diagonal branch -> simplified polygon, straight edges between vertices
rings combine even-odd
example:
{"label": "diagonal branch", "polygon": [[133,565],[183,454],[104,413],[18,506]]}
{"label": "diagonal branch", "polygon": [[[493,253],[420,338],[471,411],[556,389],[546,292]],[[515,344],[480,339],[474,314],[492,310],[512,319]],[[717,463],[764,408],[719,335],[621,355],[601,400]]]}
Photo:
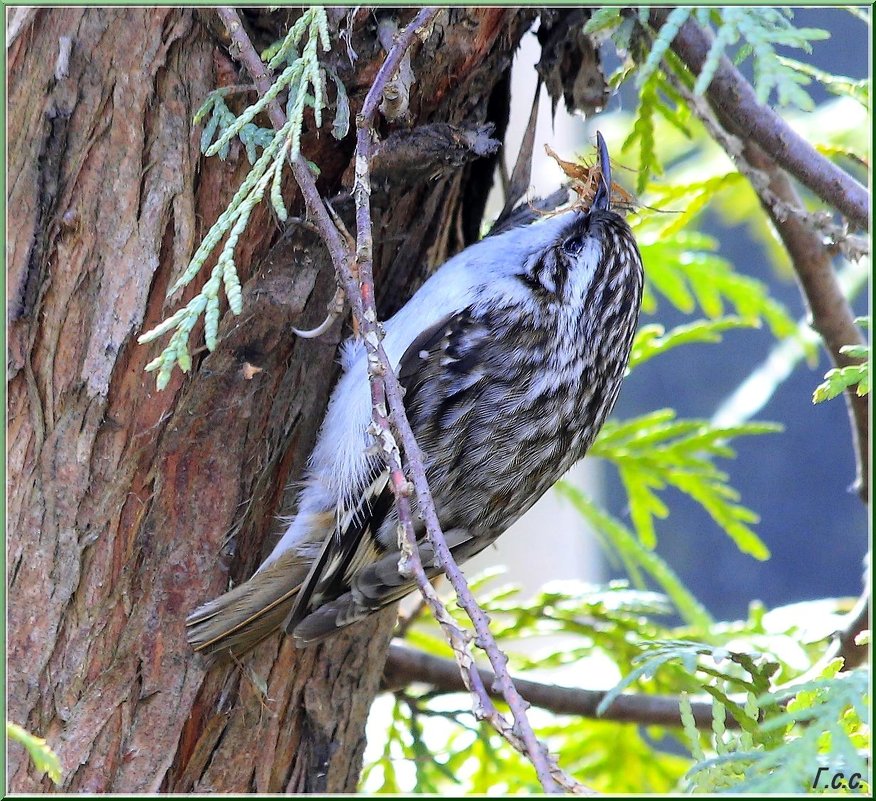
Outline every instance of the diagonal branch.
{"label": "diagonal branch", "polygon": [[[357,234],[355,260],[318,193],[311,172],[300,155],[292,164],[293,174],[301,190],[308,211],[327,246],[338,277],[345,290],[367,350],[372,407],[372,425],[370,430],[389,469],[400,525],[401,569],[409,570],[453,647],[464,683],[476,698],[475,714],[490,721],[501,735],[531,761],[546,792],[584,792],[588,789],[563,772],[543,744],[538,741],[526,716],[528,705],[516,690],[507,669],[507,657],[501,652],[490,631],[488,618],[476,603],[444,539],[426,478],[423,457],[407,420],[402,399],[404,394],[382,345],[374,300],[369,165],[373,133],[371,126],[386,84],[393,76],[417,34],[431,24],[440,9],[424,7],[397,38],[373,82],[357,120],[354,197],[356,201]],[[389,425],[389,416],[402,442],[427,533],[438,562],[448,576],[462,605],[474,623],[478,645],[486,651],[496,675],[496,682],[515,719],[513,726],[506,721],[492,702],[469,650],[470,636],[456,625],[430,584],[418,554],[409,498],[411,489],[403,471],[399,449]],[[231,52],[248,69],[261,95],[271,86],[270,75],[243,28],[235,10],[223,7],[217,10],[232,40]],[[277,102],[268,105],[268,114],[275,129],[280,130],[287,121]]]}
{"label": "diagonal branch", "polygon": [[[753,88],[726,56],[722,56],[718,68],[705,94],[716,110],[729,124],[728,130],[746,140],[755,143],[782,167],[827,203],[842,213],[858,228],[868,229],[870,199],[868,190],[847,173],[819,153],[770,108],[758,102]],[[671,47],[694,75],[699,75],[713,43],[711,34],[703,30],[694,20],[687,20],[674,38]],[[668,17],[669,9],[651,9],[649,16],[650,25],[656,30],[660,29]]]}
{"label": "diagonal branch", "polygon": [[[468,649],[468,637],[462,633],[441,603],[428,580],[419,558],[415,535],[410,519],[407,482],[400,486],[403,475],[397,468],[397,453],[383,448],[384,455],[390,457],[393,483],[402,526],[400,537],[403,555],[399,566],[412,572],[423,595],[451,642],[465,685],[477,696],[476,714],[489,720],[502,735],[531,761],[546,792],[560,792],[562,788],[581,792],[583,787],[562,772],[543,744],[538,741],[526,715],[528,705],[519,694],[507,671],[507,657],[501,652],[490,631],[488,618],[476,602],[444,538],[426,477],[423,456],[407,419],[402,399],[403,391],[381,344],[376,321],[372,269],[372,227],[370,207],[370,160],[373,131],[371,126],[386,84],[394,75],[417,32],[433,20],[438,10],[425,7],[397,38],[369,91],[357,120],[354,196],[356,204],[357,239],[356,256],[359,278],[359,290],[364,313],[360,324],[368,354],[375,419],[386,414],[385,401],[388,401],[393,424],[403,444],[418,503],[437,561],[448,577],[462,606],[474,624],[478,645],[486,652],[496,674],[496,681],[512,713],[514,725],[510,727],[491,702]],[[382,435],[385,442],[391,434],[384,428]]]}
{"label": "diagonal branch", "polygon": [[[749,180],[789,254],[813,328],[820,336],[835,366],[840,367],[855,362],[840,351],[845,344],[865,344],[865,338],[854,322],[854,315],[834,270],[829,249],[822,240],[786,172],[756,142],[732,135],[733,117],[716,104],[714,113],[703,98],[696,96],[666,68],[666,74],[712,136]],[[844,392],[856,459],[856,489],[865,505],[869,502],[869,400],[850,389]],[[866,657],[866,648],[856,645],[856,635],[869,626],[870,593],[865,589],[849,616],[847,622],[812,673],[817,676],[819,668],[838,655],[843,657],[846,667],[853,667]]]}
{"label": "diagonal branch", "polygon": [[[840,352],[843,345],[866,344],[864,336],[854,322],[854,314],[839,284],[830,255],[816,232],[794,216],[780,217],[768,203],[763,203],[791,259],[811,322],[811,326],[820,335],[834,365],[840,367],[859,362]],[[848,412],[857,464],[856,490],[864,503],[868,503],[869,437],[868,398],[860,396],[851,388],[844,393]],[[756,145],[747,142],[743,152],[746,158],[752,165],[766,173],[769,179],[769,188],[778,198],[791,205],[803,205],[787,175]]]}
{"label": "diagonal branch", "polygon": [[[338,273],[350,262],[350,253],[319,194],[309,168],[300,154],[292,163],[293,174],[302,193],[308,213],[312,219],[328,249],[333,265]],[[272,85],[271,76],[243,27],[237,12],[232,8],[222,7],[215,9],[231,39],[231,53],[249,72],[260,95],[265,95]],[[281,130],[286,124],[286,117],[277,100],[268,103],[268,115],[275,130]]]}

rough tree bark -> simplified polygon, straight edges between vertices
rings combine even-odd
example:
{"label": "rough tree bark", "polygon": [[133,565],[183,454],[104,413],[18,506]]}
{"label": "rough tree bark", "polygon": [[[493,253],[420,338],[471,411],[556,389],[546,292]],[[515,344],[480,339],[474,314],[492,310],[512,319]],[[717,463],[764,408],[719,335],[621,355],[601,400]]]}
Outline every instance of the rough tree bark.
{"label": "rough tree bark", "polygon": [[[248,169],[244,152],[233,150],[227,162],[200,157],[192,116],[211,88],[251,80],[236,73],[210,11],[168,9],[68,9],[31,10],[9,48],[8,406],[8,712],[10,719],[45,737],[61,758],[63,792],[344,791],[355,790],[364,743],[364,723],[381,674],[393,618],[392,610],[320,646],[298,651],[279,636],[263,643],[243,664],[205,665],[184,644],[183,620],[189,609],[251,573],[277,534],[277,514],[289,511],[287,485],[298,477],[315,436],[336,371],[334,361],[341,325],[320,341],[295,340],[289,326],[317,323],[335,286],[330,265],[314,235],[301,225],[282,232],[263,203],[256,211],[236,253],[245,297],[243,315],[223,317],[217,351],[198,353],[190,376],[176,375],[160,394],[143,368],[161,346],[138,346],[135,338],[192,296],[165,301],[165,293]],[[495,155],[477,159],[472,152],[395,182],[390,169],[383,193],[376,191],[375,264],[382,315],[393,312],[434,265],[477,235]],[[412,126],[448,122],[467,135],[491,121],[500,140],[507,120],[509,69],[514,50],[533,12],[487,8],[446,10],[413,56]],[[333,50],[328,58],[348,88],[354,116],[383,57],[373,12],[332,9]],[[319,188],[328,198],[349,187],[353,134],[341,141],[310,131],[303,138],[304,153],[321,168]],[[17,793],[53,789],[33,772],[22,748],[9,751],[9,787]],[[278,37],[298,12],[252,12],[245,19],[263,45]],[[294,215],[301,206],[290,181],[285,194]],[[380,9],[404,25],[412,12]],[[350,50],[337,32],[350,25]],[[383,133],[405,136],[403,124]]]}

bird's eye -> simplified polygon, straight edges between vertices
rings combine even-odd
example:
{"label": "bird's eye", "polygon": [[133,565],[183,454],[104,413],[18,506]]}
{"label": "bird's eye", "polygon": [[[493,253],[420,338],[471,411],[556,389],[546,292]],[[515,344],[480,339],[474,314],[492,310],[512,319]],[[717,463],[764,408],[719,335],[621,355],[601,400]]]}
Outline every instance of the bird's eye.
{"label": "bird's eye", "polygon": [[562,245],[562,249],[565,254],[571,257],[575,257],[579,256],[583,249],[585,240],[583,235],[576,235],[565,240]]}

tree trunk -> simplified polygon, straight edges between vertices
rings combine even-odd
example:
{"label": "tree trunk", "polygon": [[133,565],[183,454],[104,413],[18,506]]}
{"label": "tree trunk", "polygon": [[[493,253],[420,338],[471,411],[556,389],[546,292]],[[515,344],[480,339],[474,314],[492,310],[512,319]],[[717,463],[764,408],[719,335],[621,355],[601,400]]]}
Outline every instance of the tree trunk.
{"label": "tree trunk", "polygon": [[[313,234],[303,225],[281,232],[264,202],[256,209],[235,253],[245,297],[242,315],[224,314],[217,350],[197,353],[190,375],[176,374],[162,393],[143,369],[163,345],[138,346],[136,337],[175,310],[201,287],[211,263],[181,297],[166,301],[165,293],[250,166],[239,147],[224,161],[201,158],[193,114],[213,87],[252,80],[237,74],[211,11],[170,9],[67,9],[31,10],[9,48],[8,381],[8,718],[45,737],[61,759],[63,792],[335,792],[355,790],[364,746],[364,723],[378,685],[394,615],[389,610],[320,645],[300,651],[277,635],[239,664],[207,665],[185,644],[183,619],[192,608],[251,574],[271,544],[312,444],[336,373],[335,348],[344,332],[338,324],[318,342],[295,339],[289,328],[318,323],[335,287],[330,262]],[[435,264],[476,236],[495,159],[439,161],[423,176],[394,181],[391,163],[375,225],[375,264],[382,315],[392,313]],[[443,11],[427,40],[413,49],[412,126],[443,122],[471,130],[490,120],[501,138],[507,118],[511,55],[533,14],[486,8]],[[373,12],[331,9],[333,51],[327,58],[348,88],[352,120],[383,57]],[[319,188],[327,198],[350,188],[353,133],[338,143],[326,130],[303,136],[304,154],[321,168]],[[248,11],[245,18],[259,47],[281,36],[298,11]],[[20,793],[53,789],[32,768],[23,749],[13,745],[9,755],[10,790]],[[406,24],[413,12],[382,9],[378,15]],[[291,181],[284,191],[293,215],[302,207]],[[349,24],[355,60],[338,32]],[[406,125],[381,131],[404,138]]]}

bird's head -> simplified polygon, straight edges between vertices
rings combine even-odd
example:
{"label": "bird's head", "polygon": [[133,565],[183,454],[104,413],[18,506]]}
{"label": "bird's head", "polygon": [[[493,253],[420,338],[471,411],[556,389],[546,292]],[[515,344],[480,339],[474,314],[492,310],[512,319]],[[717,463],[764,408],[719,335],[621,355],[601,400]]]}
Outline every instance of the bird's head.
{"label": "bird's head", "polygon": [[628,292],[636,308],[639,304],[643,279],[641,258],[632,232],[622,216],[611,208],[611,167],[607,146],[601,134],[597,134],[600,169],[599,181],[589,208],[581,211],[580,203],[571,211],[544,217],[532,223],[483,240],[471,253],[514,300],[582,311],[598,303],[613,302],[617,293]]}

